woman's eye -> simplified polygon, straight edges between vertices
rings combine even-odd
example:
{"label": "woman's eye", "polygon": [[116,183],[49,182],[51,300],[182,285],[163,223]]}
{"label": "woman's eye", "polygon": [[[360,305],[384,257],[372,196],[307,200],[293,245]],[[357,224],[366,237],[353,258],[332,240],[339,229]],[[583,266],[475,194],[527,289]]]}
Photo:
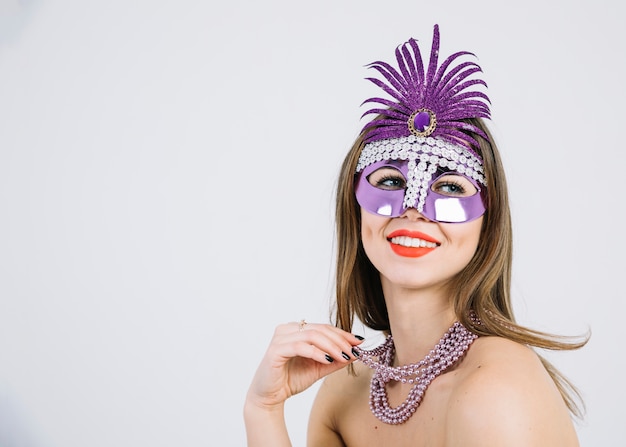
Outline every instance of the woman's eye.
{"label": "woman's eye", "polygon": [[464,177],[455,175],[450,175],[439,178],[432,186],[432,190],[440,194],[448,196],[467,197],[476,194],[477,190],[473,184],[469,180]]}
{"label": "woman's eye", "polygon": [[403,178],[389,176],[378,180],[376,186],[383,189],[404,189],[405,185],[405,182]]}
{"label": "woman's eye", "polygon": [[368,178],[369,183],[377,188],[385,190],[401,190],[406,188],[406,181],[403,175],[395,169],[391,168],[381,168],[371,174]]}
{"label": "woman's eye", "polygon": [[437,189],[441,192],[446,193],[453,195],[462,195],[465,191],[461,185],[454,183],[445,183],[438,185]]}

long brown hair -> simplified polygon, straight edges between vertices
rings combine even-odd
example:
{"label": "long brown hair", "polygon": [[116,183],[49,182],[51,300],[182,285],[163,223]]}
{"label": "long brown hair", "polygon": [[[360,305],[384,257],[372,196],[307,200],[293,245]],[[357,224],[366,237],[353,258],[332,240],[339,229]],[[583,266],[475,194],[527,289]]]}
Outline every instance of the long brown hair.
{"label": "long brown hair", "polygon": [[[456,316],[463,325],[478,335],[498,336],[532,347],[553,350],[574,350],[586,345],[589,335],[576,338],[558,336],[523,327],[515,323],[510,298],[512,254],[512,230],[506,179],[500,156],[493,138],[484,122],[479,119],[469,119],[468,122],[482,129],[489,137],[488,141],[477,136],[487,181],[486,206],[487,210],[484,215],[478,248],[468,265],[451,280],[451,290]],[[364,144],[364,135],[361,133],[343,161],[337,186],[336,209],[337,252],[336,275],[336,326],[351,332],[355,316],[370,329],[389,332],[390,326],[379,274],[366,256],[360,237],[360,209],[354,194],[355,171],[358,159]],[[581,417],[584,405],[578,391],[563,375],[546,360],[541,357],[544,366],[553,379],[570,411],[577,417]],[[476,315],[480,324],[469,317],[472,313]]]}

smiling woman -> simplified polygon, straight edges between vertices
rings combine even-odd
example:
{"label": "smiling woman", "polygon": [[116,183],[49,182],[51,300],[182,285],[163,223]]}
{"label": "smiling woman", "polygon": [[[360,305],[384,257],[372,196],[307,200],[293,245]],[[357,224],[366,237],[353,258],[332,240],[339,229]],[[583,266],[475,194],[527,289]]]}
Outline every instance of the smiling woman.
{"label": "smiling woman", "polygon": [[[587,341],[554,336],[520,326],[514,320],[510,298],[512,251],[511,223],[506,182],[497,146],[483,120],[490,119],[489,100],[483,90],[486,82],[476,77],[481,68],[463,51],[452,54],[439,65],[439,29],[435,26],[429,62],[423,63],[418,44],[413,38],[396,50],[397,69],[382,61],[370,64],[384,79],[368,78],[393,99],[371,98],[364,102],[378,104],[366,113],[375,116],[365,127],[344,160],[339,178],[336,207],[337,232],[336,325],[287,323],[278,327],[250,387],[244,409],[249,446],[290,445],[283,414],[285,400],[325,377],[310,415],[308,444],[312,446],[362,446],[388,444],[396,446],[574,446],[579,445],[570,415],[579,415],[575,390],[553,367],[535,352],[534,347],[568,351],[582,347]],[[387,336],[385,342],[371,351],[360,347],[364,338],[351,333],[355,319]]]}

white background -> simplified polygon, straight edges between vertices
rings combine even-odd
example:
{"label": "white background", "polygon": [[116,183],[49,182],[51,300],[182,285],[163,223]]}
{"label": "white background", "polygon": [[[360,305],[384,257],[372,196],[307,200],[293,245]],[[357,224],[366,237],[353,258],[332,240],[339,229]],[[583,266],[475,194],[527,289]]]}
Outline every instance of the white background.
{"label": "white background", "polygon": [[[440,23],[443,55],[466,49],[476,52],[490,88],[494,133],[502,151],[509,179],[515,233],[514,300],[519,322],[540,329],[573,336],[592,329],[592,340],[583,350],[548,357],[582,389],[588,408],[586,420],[576,426],[583,446],[626,446],[623,328],[624,302],[624,94],[626,34],[618,1],[373,1],[369,0],[267,1],[0,0],[0,447],[245,446],[242,407],[247,386],[276,324],[300,319],[327,322],[333,291],[333,196],[339,163],[362,125],[360,102],[376,91],[363,78],[372,74],[363,65],[378,59],[392,61],[395,46],[415,36],[429,52],[433,23]],[[295,446],[303,446],[308,412],[315,388],[287,402],[288,424]]]}

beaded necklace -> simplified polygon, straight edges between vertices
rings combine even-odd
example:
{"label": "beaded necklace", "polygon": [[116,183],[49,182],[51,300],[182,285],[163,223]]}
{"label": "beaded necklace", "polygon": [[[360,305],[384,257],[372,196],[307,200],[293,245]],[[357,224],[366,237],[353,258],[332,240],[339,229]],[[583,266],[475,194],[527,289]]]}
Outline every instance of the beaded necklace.
{"label": "beaded necklace", "polygon": [[[413,415],[420,404],[427,388],[434,379],[461,359],[477,336],[468,330],[459,322],[455,322],[442,337],[438,343],[422,360],[417,363],[394,367],[391,365],[394,359],[395,349],[392,336],[389,335],[383,344],[371,350],[358,349],[361,361],[375,371],[371,380],[370,391],[370,408],[373,414],[384,423],[395,425],[404,423]],[[393,409],[389,404],[385,385],[392,380],[403,383],[414,384],[404,402]]]}

